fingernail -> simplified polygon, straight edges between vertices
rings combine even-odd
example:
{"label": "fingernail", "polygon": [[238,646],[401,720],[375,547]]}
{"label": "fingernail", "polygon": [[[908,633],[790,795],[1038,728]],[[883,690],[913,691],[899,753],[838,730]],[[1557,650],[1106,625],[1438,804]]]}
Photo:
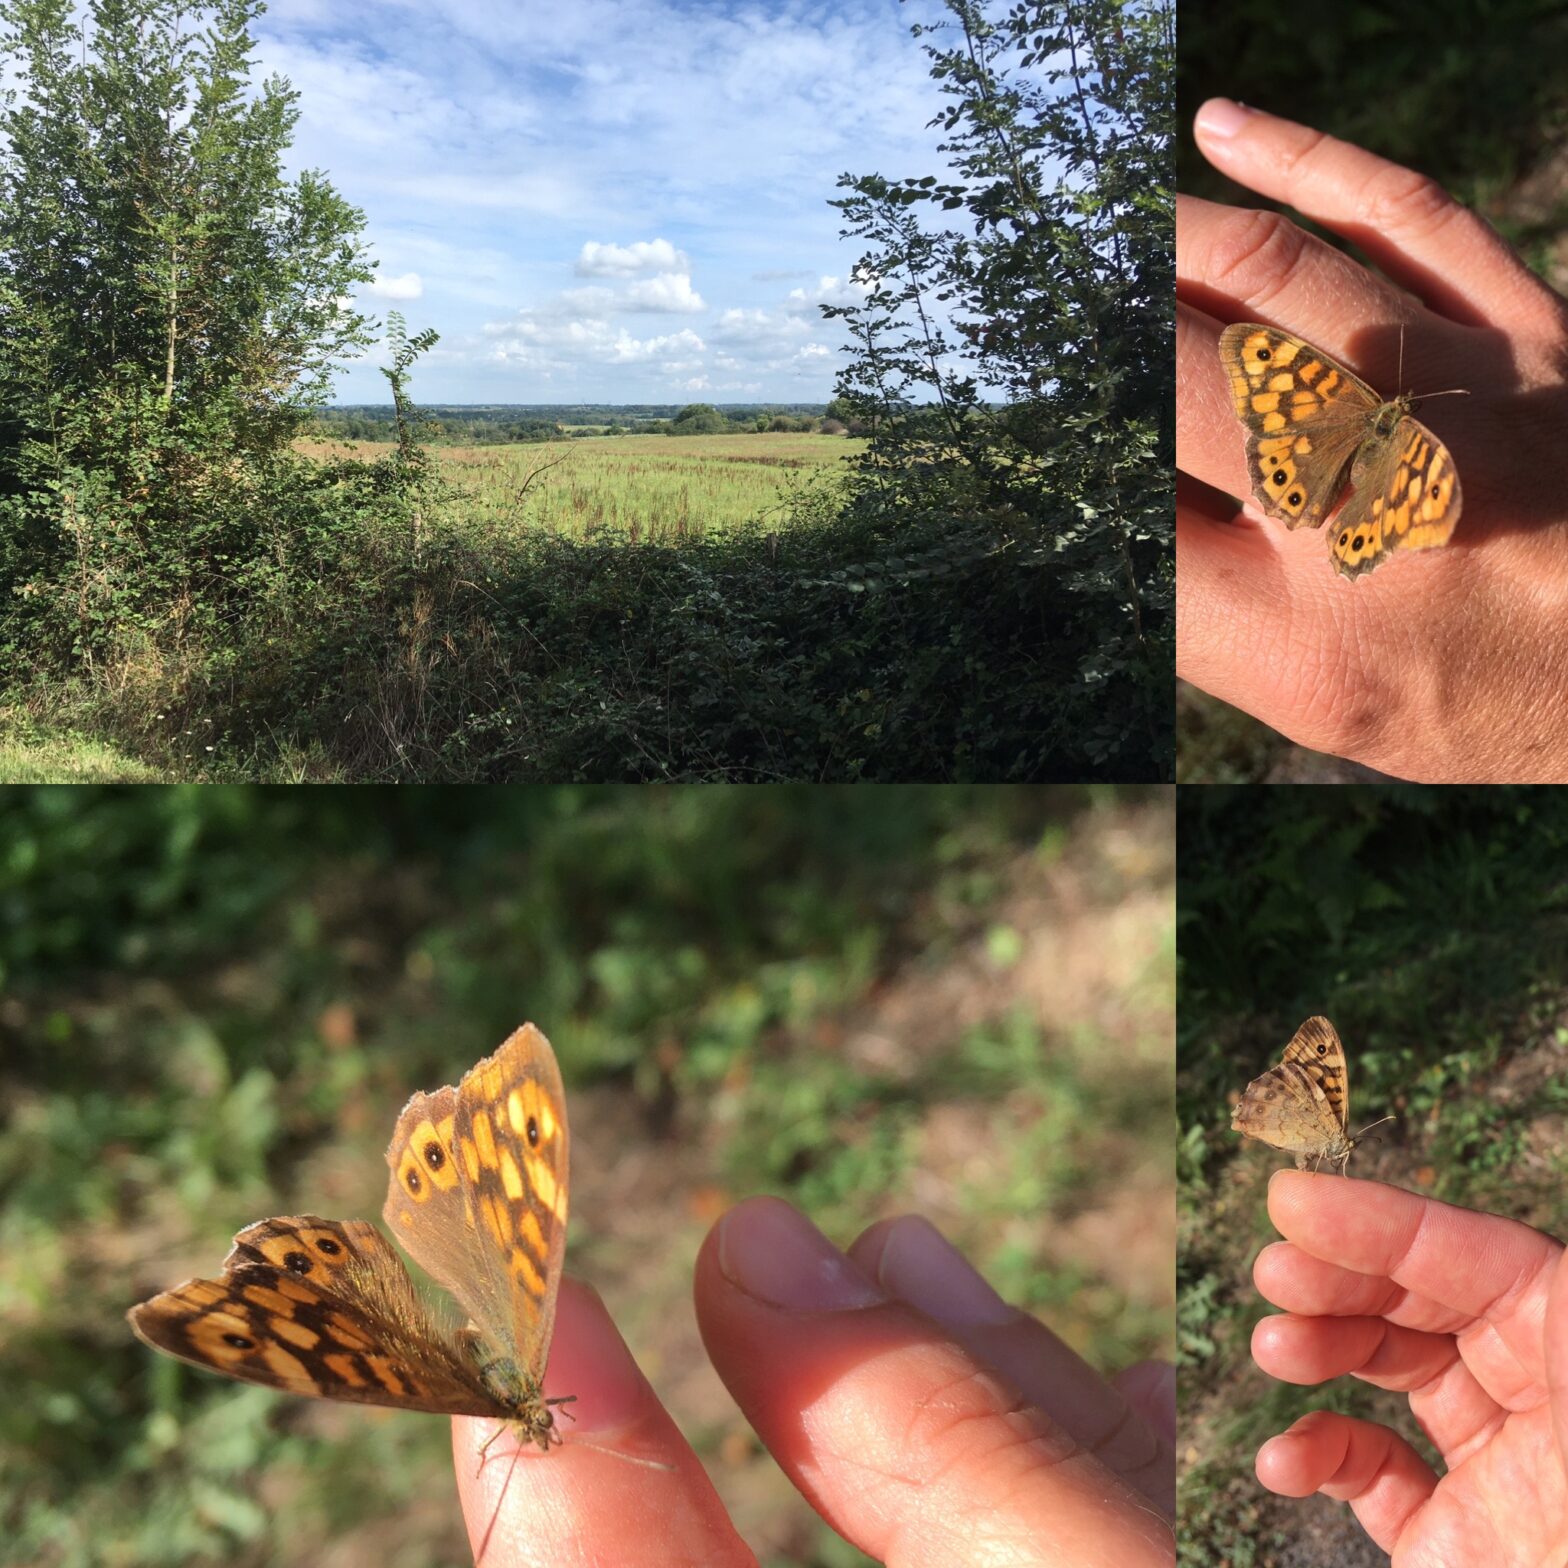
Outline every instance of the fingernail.
{"label": "fingernail", "polygon": [[1220,139],[1230,138],[1252,118],[1252,111],[1243,105],[1223,98],[1216,98],[1208,101],[1201,107],[1196,118],[1195,129],[1199,132]]}
{"label": "fingernail", "polygon": [[906,1216],[894,1222],[887,1233],[877,1271],[878,1280],[889,1292],[945,1326],[955,1329],[1010,1320],[1017,1314],[932,1224],[918,1216]]}
{"label": "fingernail", "polygon": [[830,1243],[811,1223],[781,1199],[755,1199],[730,1212],[721,1220],[718,1237],[720,1270],[740,1289],[763,1301],[795,1311],[836,1311],[866,1307],[887,1299],[848,1258]]}

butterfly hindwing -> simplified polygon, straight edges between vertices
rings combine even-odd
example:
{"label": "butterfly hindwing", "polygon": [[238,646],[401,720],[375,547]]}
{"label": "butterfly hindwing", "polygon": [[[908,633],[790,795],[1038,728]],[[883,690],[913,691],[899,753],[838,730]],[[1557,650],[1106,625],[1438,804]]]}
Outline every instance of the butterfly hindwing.
{"label": "butterfly hindwing", "polygon": [[487,1391],[475,1367],[455,1349],[416,1296],[403,1264],[384,1237],[365,1221],[338,1222],[307,1215],[266,1219],[240,1231],[217,1279],[193,1279],[130,1310],[130,1326],[146,1343],[188,1362],[243,1380],[306,1396],[445,1413],[498,1415],[506,1412]]}

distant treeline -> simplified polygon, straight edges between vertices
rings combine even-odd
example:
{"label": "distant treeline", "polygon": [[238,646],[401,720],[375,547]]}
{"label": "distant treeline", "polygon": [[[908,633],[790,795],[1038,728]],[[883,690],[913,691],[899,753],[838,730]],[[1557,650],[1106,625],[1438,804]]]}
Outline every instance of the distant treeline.
{"label": "distant treeline", "polygon": [[[429,422],[429,438],[440,443],[475,445],[549,441],[564,438],[642,434],[679,435],[784,432],[858,433],[859,422],[852,410],[836,401],[830,404],[655,405],[424,405],[421,410]],[[311,433],[322,439],[392,442],[396,437],[396,412],[391,404],[329,406],[316,410]]]}

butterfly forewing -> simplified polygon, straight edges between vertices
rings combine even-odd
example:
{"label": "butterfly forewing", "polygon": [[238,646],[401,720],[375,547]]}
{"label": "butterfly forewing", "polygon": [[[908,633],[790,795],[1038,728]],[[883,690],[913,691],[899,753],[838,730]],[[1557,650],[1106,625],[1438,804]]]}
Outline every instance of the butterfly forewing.
{"label": "butterfly forewing", "polygon": [[1247,430],[1247,455],[1254,497],[1263,511],[1292,528],[1321,525],[1342,489],[1353,459],[1365,435],[1368,417],[1381,401],[1367,385],[1298,338],[1244,322],[1225,329],[1221,336],[1221,356],[1230,375],[1235,412]]}
{"label": "butterfly forewing", "polygon": [[554,1055],[541,1031],[528,1024],[467,1074],[456,1088],[410,1100],[386,1155],[392,1173],[383,1217],[413,1258],[456,1297],[477,1324],[492,1354],[511,1360],[524,1381],[537,1383],[547,1353],[564,1250],[567,1209],[568,1138],[563,1087]]}

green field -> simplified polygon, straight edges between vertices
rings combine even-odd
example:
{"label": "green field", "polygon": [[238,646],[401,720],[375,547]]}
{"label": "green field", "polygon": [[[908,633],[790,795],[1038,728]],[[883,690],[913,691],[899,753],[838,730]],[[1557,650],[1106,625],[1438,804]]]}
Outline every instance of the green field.
{"label": "green field", "polygon": [[[442,474],[467,493],[457,504],[488,535],[524,525],[589,540],[605,524],[627,530],[631,542],[668,542],[741,523],[780,507],[808,481],[818,483],[865,447],[865,441],[830,435],[757,433],[690,437],[635,436],[499,446],[431,447]],[[311,456],[356,455],[372,461],[392,450],[384,444],[307,442],[299,448]]]}

